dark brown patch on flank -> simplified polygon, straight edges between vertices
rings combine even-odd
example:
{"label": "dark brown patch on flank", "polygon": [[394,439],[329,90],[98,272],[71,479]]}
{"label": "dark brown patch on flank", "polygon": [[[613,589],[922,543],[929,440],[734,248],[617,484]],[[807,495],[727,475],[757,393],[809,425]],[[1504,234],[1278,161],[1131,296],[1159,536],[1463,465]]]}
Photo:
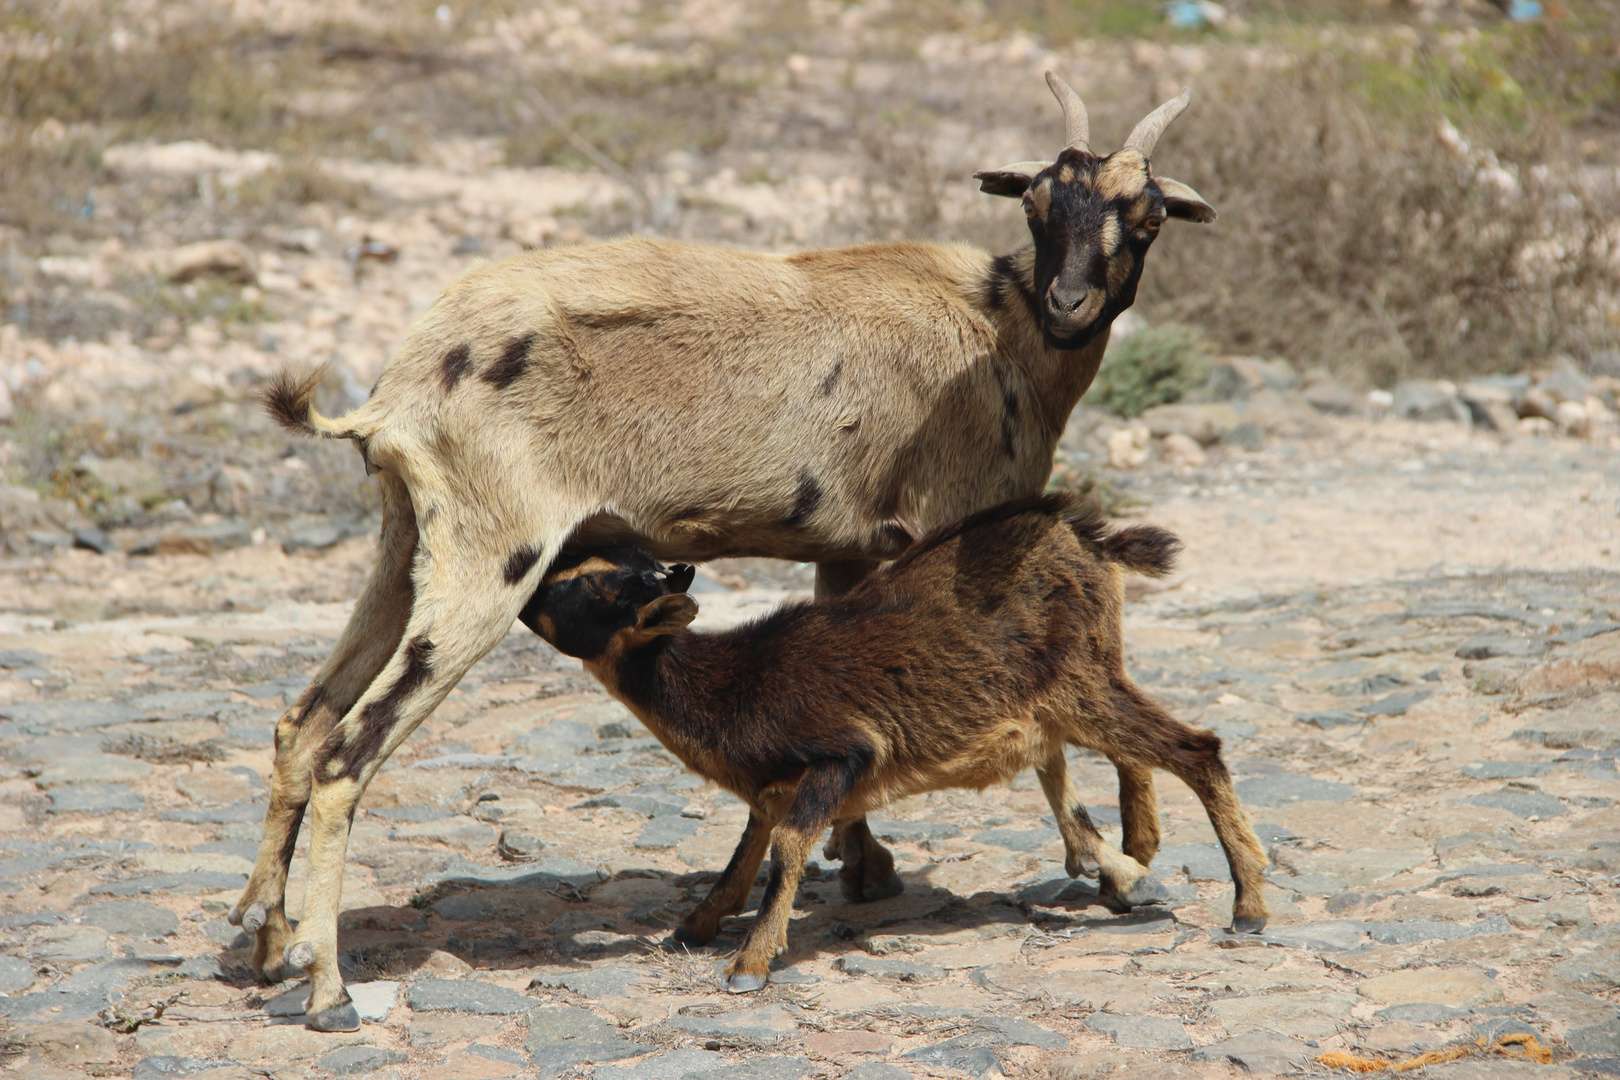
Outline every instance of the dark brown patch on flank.
{"label": "dark brown patch on flank", "polygon": [[786,526],[798,526],[804,523],[818,507],[823,495],[822,488],[815,478],[806,471],[802,471],[800,475],[793,509],[784,520]]}
{"label": "dark brown patch on flank", "polygon": [[530,334],[509,341],[498,358],[482,375],[483,379],[499,389],[505,389],[522,376],[526,367],[529,352],[536,335]]}
{"label": "dark brown patch on flank", "polygon": [[459,381],[471,367],[470,348],[466,343],[456,346],[447,352],[442,361],[442,373],[444,389],[447,393],[453,390]]}
{"label": "dark brown patch on flank", "polygon": [[520,584],[541,556],[541,550],[532,546],[526,545],[515,550],[507,561],[503,571],[504,580],[508,585],[515,586]]}
{"label": "dark brown patch on flank", "polygon": [[[405,646],[406,667],[403,673],[382,697],[368,704],[362,711],[351,740],[343,726],[336,727],[317,752],[313,764],[317,777],[328,779],[357,779],[364,766],[376,756],[387,736],[399,724],[399,707],[433,675],[432,659],[434,645],[428,637],[418,635]],[[336,773],[329,772],[328,767],[335,760],[341,766]]]}
{"label": "dark brown patch on flank", "polygon": [[842,355],[836,358],[830,371],[824,378],[819,388],[819,394],[823,397],[830,396],[834,389],[841,375],[844,359]]}

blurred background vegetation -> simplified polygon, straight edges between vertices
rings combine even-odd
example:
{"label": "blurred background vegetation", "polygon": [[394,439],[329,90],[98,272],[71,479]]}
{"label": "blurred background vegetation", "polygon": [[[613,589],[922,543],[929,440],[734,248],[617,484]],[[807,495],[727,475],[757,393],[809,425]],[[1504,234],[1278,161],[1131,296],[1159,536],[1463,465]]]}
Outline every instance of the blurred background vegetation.
{"label": "blurred background vegetation", "polygon": [[[1620,336],[1615,297],[1620,145],[1620,5],[1602,0],[1547,2],[1538,20],[1516,23],[1486,0],[1239,0],[1201,7],[1203,26],[1172,27],[1160,5],[1119,0],[613,1],[574,4],[500,1],[254,5],[123,0],[0,0],[0,219],[10,261],[114,236],[134,245],[152,221],[189,221],[169,235],[208,235],[195,190],[155,185],[98,214],[96,188],[114,182],[102,154],[121,141],[190,139],[278,154],[281,163],[206,212],[268,222],[301,203],[362,207],[372,194],[331,172],[338,158],[431,163],[445,139],[497,139],[505,165],[610,172],[648,197],[580,215],[587,236],[637,230],[775,248],[898,237],[962,239],[1005,250],[1023,241],[1021,216],[1010,203],[977,194],[971,171],[1057,150],[1059,115],[1038,76],[1045,62],[1061,67],[1089,101],[1098,145],[1120,140],[1139,116],[1186,81],[1195,103],[1161,143],[1154,167],[1195,186],[1221,213],[1215,226],[1169,228],[1153,251],[1136,311],[1148,322],[1192,325],[1210,349],[1278,356],[1367,385],[1402,377],[1516,370],[1564,353],[1582,364],[1607,363]],[[730,169],[739,184],[778,184],[806,172],[855,181],[838,211],[806,233],[727,227],[695,183]]]}

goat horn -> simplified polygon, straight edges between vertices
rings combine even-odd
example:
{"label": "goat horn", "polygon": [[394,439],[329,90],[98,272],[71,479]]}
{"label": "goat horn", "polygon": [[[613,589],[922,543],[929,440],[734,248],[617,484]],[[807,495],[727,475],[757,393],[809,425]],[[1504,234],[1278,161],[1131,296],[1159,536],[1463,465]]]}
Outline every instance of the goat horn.
{"label": "goat horn", "polygon": [[1190,101],[1190,88],[1185,87],[1176,97],[1162,104],[1137,124],[1124,144],[1124,148],[1137,150],[1144,158],[1150,158],[1159,139],[1168,125],[1186,109]]}
{"label": "goat horn", "polygon": [[1063,108],[1066,129],[1065,140],[1066,147],[1090,152],[1089,139],[1089,122],[1087,110],[1079,95],[1053,71],[1047,71],[1044,76],[1050,88]]}

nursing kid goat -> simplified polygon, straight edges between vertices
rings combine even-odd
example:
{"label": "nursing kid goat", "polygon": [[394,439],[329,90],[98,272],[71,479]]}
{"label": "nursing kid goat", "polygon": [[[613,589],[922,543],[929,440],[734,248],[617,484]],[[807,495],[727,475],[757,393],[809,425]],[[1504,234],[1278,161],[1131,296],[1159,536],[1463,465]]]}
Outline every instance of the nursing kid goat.
{"label": "nursing kid goat", "polygon": [[[291,431],[354,441],[379,480],[385,516],[376,564],[334,652],[278,723],[269,808],[255,870],[231,919],[256,935],[253,963],[267,979],[301,967],[311,976],[307,1023],[320,1030],[351,1030],[359,1023],[338,971],[337,918],[346,844],[355,806],[377,768],[509,629],[562,547],[633,541],[660,559],[692,562],[739,554],[817,562],[817,595],[838,595],[932,528],[1044,486],[1066,418],[1099,369],[1112,321],[1133,302],[1147,251],[1168,216],[1210,222],[1216,214],[1190,187],[1152,173],[1149,160],[1164,127],[1188,105],[1187,90],[1143,119],[1115,154],[1092,153],[1085,107],[1072,88],[1047,74],[1066,116],[1066,144],[1054,162],[1025,162],[977,174],[984,192],[1023,199],[1033,244],[997,258],[969,246],[892,243],[774,256],[638,238],[567,249],[534,251],[468,269],[416,324],[363,406],[335,420],[316,415],[309,402],[321,376],[278,376],[262,394],[269,411]],[[891,859],[859,818],[834,833],[846,896],[873,900],[899,891]],[[1120,767],[1126,852],[1145,865],[1158,848],[1157,809],[1148,772]],[[283,911],[288,869],[305,809],[311,814],[310,867],[302,921],[294,930]]]}

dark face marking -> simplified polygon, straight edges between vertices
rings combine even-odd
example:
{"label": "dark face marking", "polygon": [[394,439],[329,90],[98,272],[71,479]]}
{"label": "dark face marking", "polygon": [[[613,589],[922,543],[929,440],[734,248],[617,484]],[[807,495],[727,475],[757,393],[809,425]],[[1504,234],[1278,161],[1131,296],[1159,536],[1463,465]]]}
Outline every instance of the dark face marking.
{"label": "dark face marking", "polygon": [[1133,303],[1146,252],[1165,216],[1164,200],[1140,156],[1130,150],[1105,158],[1069,148],[1047,169],[1035,177],[1024,199],[1035,250],[1033,298],[1046,343],[1053,348],[1074,349],[1085,346]]}
{"label": "dark face marking", "polygon": [[806,471],[802,471],[800,475],[794,505],[789,515],[784,519],[783,524],[790,527],[796,527],[802,525],[818,507],[823,497],[823,491],[817,480]]}
{"label": "dark face marking", "polygon": [[526,545],[515,550],[505,564],[503,575],[505,582],[510,586],[515,586],[521,583],[539,559],[542,551],[538,548]]}
{"label": "dark face marking", "polygon": [[[370,703],[362,710],[354,737],[350,740],[344,726],[336,727],[315,754],[314,765],[317,776],[326,779],[357,779],[364,766],[376,756],[387,736],[399,723],[399,708],[432,677],[433,642],[425,636],[417,636],[405,646],[405,671],[382,697]],[[339,767],[334,771],[329,768],[334,762]]]}
{"label": "dark face marking", "polygon": [[470,348],[467,344],[460,344],[448,351],[442,361],[442,374],[444,390],[447,393],[453,390],[459,381],[471,367]]}
{"label": "dark face marking", "polygon": [[496,361],[483,373],[482,378],[498,389],[505,389],[522,376],[526,367],[529,352],[536,335],[530,334],[509,341]]}

